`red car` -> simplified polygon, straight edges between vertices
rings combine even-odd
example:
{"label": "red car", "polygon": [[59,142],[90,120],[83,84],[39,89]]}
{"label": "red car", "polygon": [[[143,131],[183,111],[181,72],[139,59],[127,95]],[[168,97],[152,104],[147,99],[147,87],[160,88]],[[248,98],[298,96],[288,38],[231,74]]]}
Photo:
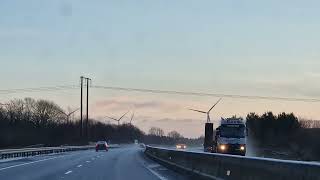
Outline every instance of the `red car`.
{"label": "red car", "polygon": [[109,147],[106,141],[98,141],[96,144],[96,152],[98,152],[100,150],[108,151]]}

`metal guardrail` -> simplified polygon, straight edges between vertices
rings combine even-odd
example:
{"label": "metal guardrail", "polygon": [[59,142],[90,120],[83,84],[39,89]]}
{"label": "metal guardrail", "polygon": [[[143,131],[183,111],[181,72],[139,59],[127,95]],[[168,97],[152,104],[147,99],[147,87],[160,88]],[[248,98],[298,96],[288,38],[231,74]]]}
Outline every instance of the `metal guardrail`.
{"label": "metal guardrail", "polygon": [[[60,153],[73,151],[86,150],[94,149],[96,147],[94,146],[62,146],[60,147],[50,147],[38,148],[34,148],[14,149],[8,149],[0,150],[0,159],[4,159],[21,157],[25,157],[41,155],[47,154]],[[109,148],[117,148],[120,146],[118,145],[109,145]]]}
{"label": "metal guardrail", "polygon": [[146,146],[145,153],[147,156],[168,167],[206,179],[249,180],[284,180],[288,179],[293,180],[320,180],[320,163],[281,160],[266,158],[243,157],[241,156],[219,154],[198,152],[191,152]]}

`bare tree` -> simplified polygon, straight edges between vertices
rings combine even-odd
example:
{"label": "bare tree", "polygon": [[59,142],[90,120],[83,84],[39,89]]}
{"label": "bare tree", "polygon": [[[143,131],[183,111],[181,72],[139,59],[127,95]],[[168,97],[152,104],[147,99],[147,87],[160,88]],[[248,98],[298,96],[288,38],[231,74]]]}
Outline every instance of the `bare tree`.
{"label": "bare tree", "polygon": [[46,125],[49,123],[53,122],[57,123],[61,123],[61,119],[63,118],[64,114],[62,113],[63,111],[60,107],[53,102],[45,100],[38,100],[35,105],[35,107],[34,111],[36,117],[34,118],[36,125]]}
{"label": "bare tree", "polygon": [[11,123],[15,124],[22,120],[23,119],[24,107],[24,102],[21,100],[13,100],[9,102],[6,107],[8,116],[11,121]]}
{"label": "bare tree", "polygon": [[149,131],[149,134],[152,135],[162,137],[164,136],[164,132],[161,128],[155,127],[151,127]]}
{"label": "bare tree", "polygon": [[315,123],[311,120],[300,120],[299,122],[302,128],[312,128],[313,127],[313,123]]}
{"label": "bare tree", "polygon": [[180,139],[184,137],[179,133],[176,131],[172,131],[168,133],[168,137],[175,139]]}
{"label": "bare tree", "polygon": [[299,122],[302,128],[320,128],[320,121],[318,120],[309,120],[301,119]]}
{"label": "bare tree", "polygon": [[320,121],[318,120],[314,120],[313,128],[320,128]]}
{"label": "bare tree", "polygon": [[34,99],[30,98],[25,98],[24,101],[25,108],[24,109],[24,116],[26,121],[33,120],[33,114],[36,102]]}

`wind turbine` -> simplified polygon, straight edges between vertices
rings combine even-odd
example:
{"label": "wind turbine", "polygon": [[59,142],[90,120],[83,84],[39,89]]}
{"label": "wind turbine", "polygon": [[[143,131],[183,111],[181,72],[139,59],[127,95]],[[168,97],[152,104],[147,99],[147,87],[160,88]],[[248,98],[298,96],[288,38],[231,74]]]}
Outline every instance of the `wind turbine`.
{"label": "wind turbine", "polygon": [[113,120],[118,122],[118,127],[120,124],[120,120],[130,111],[127,112],[124,114],[118,119],[117,119],[107,116],[106,117]]}
{"label": "wind turbine", "polygon": [[78,108],[69,113],[68,114],[61,110],[60,112],[66,116],[66,119],[69,124],[69,119],[71,115],[78,111],[80,108]]}
{"label": "wind turbine", "polygon": [[130,125],[132,125],[132,121],[134,117],[135,113],[133,111],[133,113],[130,120]]}
{"label": "wind turbine", "polygon": [[220,102],[222,98],[221,98],[209,109],[210,110],[206,112],[204,111],[194,109],[190,109],[188,110],[194,111],[205,114],[207,114],[207,123],[210,123],[211,122],[210,117],[210,111]]}

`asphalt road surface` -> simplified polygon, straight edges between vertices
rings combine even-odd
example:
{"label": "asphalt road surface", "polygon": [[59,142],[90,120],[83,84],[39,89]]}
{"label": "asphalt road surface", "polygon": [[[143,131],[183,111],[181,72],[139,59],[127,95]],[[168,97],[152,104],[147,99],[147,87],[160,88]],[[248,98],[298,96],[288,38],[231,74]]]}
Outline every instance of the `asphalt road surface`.
{"label": "asphalt road surface", "polygon": [[51,155],[40,156],[10,160],[0,160],[0,180],[79,180],[156,180],[184,180],[188,178],[174,172],[162,166],[147,158],[143,154],[142,149],[134,145],[129,145],[123,147],[109,150],[109,152],[102,151],[98,152],[92,151],[94,150],[73,152]]}

